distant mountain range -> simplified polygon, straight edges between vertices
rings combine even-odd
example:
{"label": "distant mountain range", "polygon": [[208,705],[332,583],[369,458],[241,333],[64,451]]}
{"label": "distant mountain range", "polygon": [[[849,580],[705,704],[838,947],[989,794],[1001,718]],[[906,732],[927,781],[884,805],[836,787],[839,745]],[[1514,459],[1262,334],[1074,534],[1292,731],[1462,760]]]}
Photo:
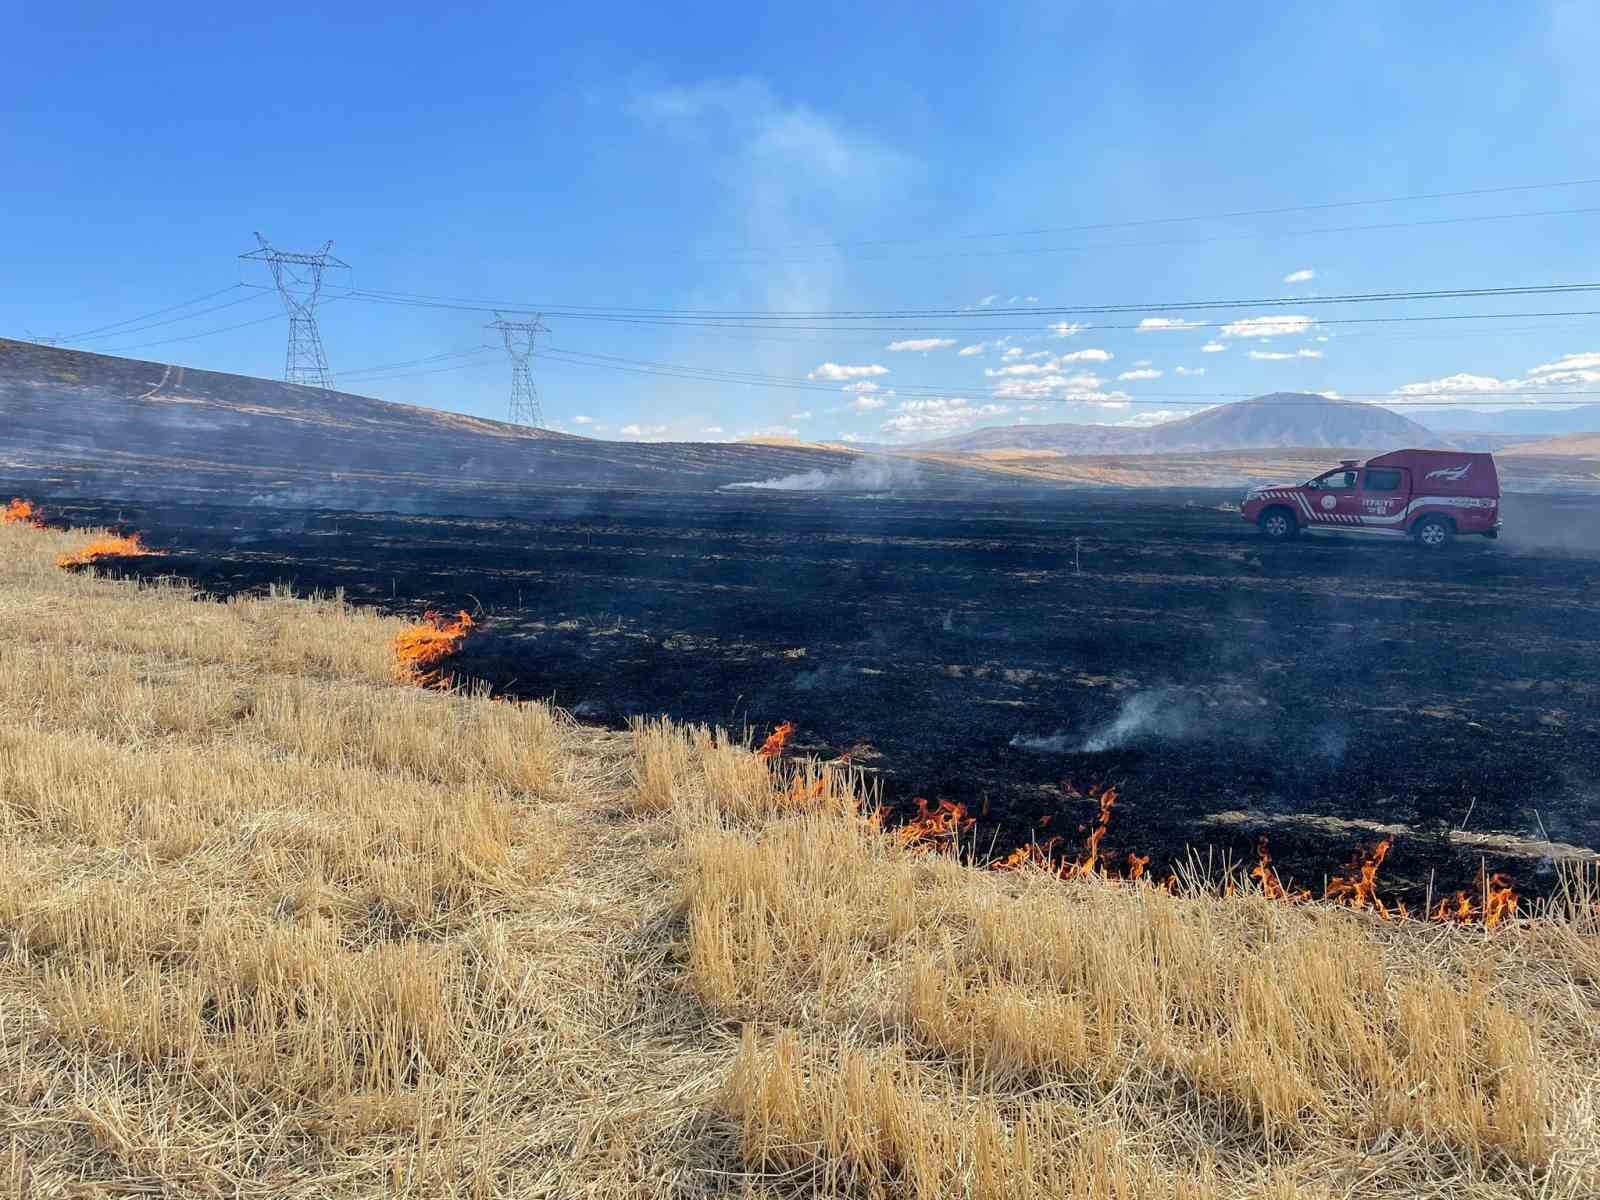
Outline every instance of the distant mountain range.
{"label": "distant mountain range", "polygon": [[1486,411],[1482,409],[1440,409],[1427,411],[1423,418],[1429,427],[1440,432],[1465,431],[1553,436],[1574,433],[1600,431],[1600,403],[1591,403],[1568,409],[1553,409],[1542,407],[1528,407],[1498,411]]}
{"label": "distant mountain range", "polygon": [[[989,427],[920,444],[919,448],[961,451],[989,451],[1014,448],[1051,451],[1071,455],[1140,454],[1290,447],[1443,447],[1468,450],[1491,450],[1527,439],[1512,432],[1475,431],[1441,432],[1377,405],[1340,400],[1312,393],[1274,393],[1213,408],[1192,416],[1149,427],[1062,424]],[[1592,426],[1600,430],[1600,418]]]}

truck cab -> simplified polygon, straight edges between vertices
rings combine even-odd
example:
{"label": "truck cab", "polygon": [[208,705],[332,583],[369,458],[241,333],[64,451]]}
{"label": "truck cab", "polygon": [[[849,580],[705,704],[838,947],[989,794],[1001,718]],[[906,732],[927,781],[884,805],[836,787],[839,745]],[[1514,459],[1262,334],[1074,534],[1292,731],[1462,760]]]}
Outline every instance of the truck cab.
{"label": "truck cab", "polygon": [[1409,536],[1427,548],[1442,548],[1459,536],[1497,537],[1501,526],[1499,511],[1500,492],[1495,462],[1490,454],[1403,448],[1365,461],[1347,460],[1298,486],[1252,488],[1241,507],[1242,518],[1256,525],[1267,540],[1286,541],[1307,530],[1349,532],[1395,537]]}

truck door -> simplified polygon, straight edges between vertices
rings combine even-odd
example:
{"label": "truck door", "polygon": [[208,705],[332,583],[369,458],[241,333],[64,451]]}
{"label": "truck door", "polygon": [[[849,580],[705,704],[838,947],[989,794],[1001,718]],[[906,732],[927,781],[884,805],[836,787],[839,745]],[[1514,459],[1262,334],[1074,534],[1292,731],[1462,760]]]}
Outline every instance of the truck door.
{"label": "truck door", "polygon": [[1401,525],[1410,495],[1409,472],[1403,468],[1389,467],[1371,467],[1362,469],[1358,499],[1359,516],[1363,525],[1392,527]]}
{"label": "truck door", "polygon": [[1359,524],[1360,505],[1359,500],[1358,473],[1355,468],[1340,467],[1313,480],[1307,485],[1307,498],[1311,511],[1311,519],[1314,524],[1335,526]]}

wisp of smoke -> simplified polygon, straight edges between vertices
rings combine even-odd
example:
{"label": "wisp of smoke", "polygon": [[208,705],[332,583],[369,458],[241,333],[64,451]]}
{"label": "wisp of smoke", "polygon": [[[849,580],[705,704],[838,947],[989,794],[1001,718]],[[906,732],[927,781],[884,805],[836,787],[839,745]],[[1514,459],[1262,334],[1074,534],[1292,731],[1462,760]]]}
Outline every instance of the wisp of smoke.
{"label": "wisp of smoke", "polygon": [[1183,688],[1170,686],[1137,693],[1124,702],[1115,717],[1080,741],[1065,733],[1047,737],[1014,736],[1009,744],[1014,748],[1046,753],[1097,753],[1120,747],[1136,739],[1150,737],[1181,741],[1200,736],[1206,728],[1199,698]]}
{"label": "wisp of smoke", "polygon": [[727,484],[721,490],[760,490],[814,492],[879,492],[916,487],[919,481],[919,472],[915,460],[879,456],[859,459],[846,468],[832,471],[818,469],[762,481]]}

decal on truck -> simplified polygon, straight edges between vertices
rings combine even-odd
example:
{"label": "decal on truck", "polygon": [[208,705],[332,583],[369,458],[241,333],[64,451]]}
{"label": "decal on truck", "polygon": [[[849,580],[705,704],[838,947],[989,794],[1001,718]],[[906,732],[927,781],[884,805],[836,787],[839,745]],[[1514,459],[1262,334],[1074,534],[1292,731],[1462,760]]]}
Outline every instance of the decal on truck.
{"label": "decal on truck", "polygon": [[1425,476],[1425,480],[1442,479],[1453,482],[1462,480],[1469,470],[1472,463],[1468,462],[1455,467],[1441,468],[1428,472]]}

